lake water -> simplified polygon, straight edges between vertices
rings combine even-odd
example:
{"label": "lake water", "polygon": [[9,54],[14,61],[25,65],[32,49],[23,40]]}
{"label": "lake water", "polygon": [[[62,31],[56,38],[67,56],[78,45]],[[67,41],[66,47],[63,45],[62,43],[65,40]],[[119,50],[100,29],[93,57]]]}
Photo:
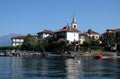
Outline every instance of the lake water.
{"label": "lake water", "polygon": [[80,63],[76,62],[79,60],[72,59],[56,58],[48,58],[30,57],[0,57],[0,79],[120,79],[120,59],[108,59],[98,60],[90,58],[87,58],[79,59],[80,61]]}

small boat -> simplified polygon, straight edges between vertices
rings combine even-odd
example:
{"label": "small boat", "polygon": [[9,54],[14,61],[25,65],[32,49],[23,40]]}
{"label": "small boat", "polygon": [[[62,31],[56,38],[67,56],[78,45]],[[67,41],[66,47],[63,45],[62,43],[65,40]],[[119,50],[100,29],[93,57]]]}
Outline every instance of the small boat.
{"label": "small boat", "polygon": [[78,53],[79,52],[72,51],[70,52],[65,52],[66,56],[66,58],[75,58],[75,57]]}
{"label": "small boat", "polygon": [[102,59],[104,57],[102,55],[98,55],[93,58],[97,59]]}
{"label": "small boat", "polygon": [[52,52],[45,52],[45,57],[49,58],[60,57],[62,55],[60,54],[55,54]]}

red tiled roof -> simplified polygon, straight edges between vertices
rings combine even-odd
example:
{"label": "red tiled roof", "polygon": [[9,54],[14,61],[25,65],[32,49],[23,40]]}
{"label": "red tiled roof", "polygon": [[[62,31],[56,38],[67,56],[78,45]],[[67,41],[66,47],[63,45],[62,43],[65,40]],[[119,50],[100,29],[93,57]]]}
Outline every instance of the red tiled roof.
{"label": "red tiled roof", "polygon": [[[99,34],[99,33],[92,30],[91,29],[90,34]],[[88,30],[87,32],[84,32],[88,34]]]}
{"label": "red tiled roof", "polygon": [[62,27],[64,28],[57,31],[58,32],[81,32],[77,29],[73,28],[69,26],[64,26],[66,27]]}
{"label": "red tiled roof", "polygon": [[116,29],[107,29],[105,33],[102,34],[102,35],[110,33],[108,34],[111,34],[116,32],[120,32],[120,28]]}
{"label": "red tiled roof", "polygon": [[114,32],[120,32],[120,28],[116,29],[113,29]]}
{"label": "red tiled roof", "polygon": [[89,36],[85,33],[80,33],[79,36]]}
{"label": "red tiled roof", "polygon": [[14,36],[16,37],[12,37],[12,39],[24,39],[28,36]]}
{"label": "red tiled roof", "polygon": [[36,33],[38,34],[43,33],[47,33],[52,35],[53,33],[54,35],[54,32],[50,30],[43,30],[43,31]]}

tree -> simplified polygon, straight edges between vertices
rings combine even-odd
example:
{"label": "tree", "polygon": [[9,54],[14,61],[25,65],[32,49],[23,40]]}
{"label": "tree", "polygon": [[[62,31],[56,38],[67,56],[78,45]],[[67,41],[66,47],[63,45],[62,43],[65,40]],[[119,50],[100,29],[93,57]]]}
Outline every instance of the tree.
{"label": "tree", "polygon": [[120,38],[120,32],[117,32],[116,35],[115,39],[116,37],[116,43],[119,44],[120,44],[120,40],[119,42]]}
{"label": "tree", "polygon": [[30,34],[28,34],[24,41],[22,46],[21,47],[22,50],[36,50],[36,48],[38,44],[38,42],[35,36]]}
{"label": "tree", "polygon": [[89,47],[91,45],[91,41],[89,39],[88,41],[84,41],[83,44],[85,46]]}
{"label": "tree", "polygon": [[90,49],[95,49],[95,51],[100,44],[98,40],[94,40],[90,39],[92,40],[84,41],[83,44],[86,48],[92,50]]}
{"label": "tree", "polygon": [[87,33],[89,34],[89,39],[92,37],[90,37],[92,30],[90,29],[88,29]]}
{"label": "tree", "polygon": [[98,40],[91,40],[91,44],[92,48],[96,50],[100,44]]}

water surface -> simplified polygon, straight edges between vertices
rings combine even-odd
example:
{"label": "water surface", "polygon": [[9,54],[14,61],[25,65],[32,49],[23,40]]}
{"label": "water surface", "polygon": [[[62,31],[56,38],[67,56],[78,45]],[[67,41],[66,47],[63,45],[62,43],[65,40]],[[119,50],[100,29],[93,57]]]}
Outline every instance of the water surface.
{"label": "water surface", "polygon": [[98,60],[90,58],[87,58],[79,59],[80,62],[77,61],[79,60],[73,59],[55,58],[48,58],[30,57],[0,57],[0,79],[120,79],[120,59],[108,59]]}

